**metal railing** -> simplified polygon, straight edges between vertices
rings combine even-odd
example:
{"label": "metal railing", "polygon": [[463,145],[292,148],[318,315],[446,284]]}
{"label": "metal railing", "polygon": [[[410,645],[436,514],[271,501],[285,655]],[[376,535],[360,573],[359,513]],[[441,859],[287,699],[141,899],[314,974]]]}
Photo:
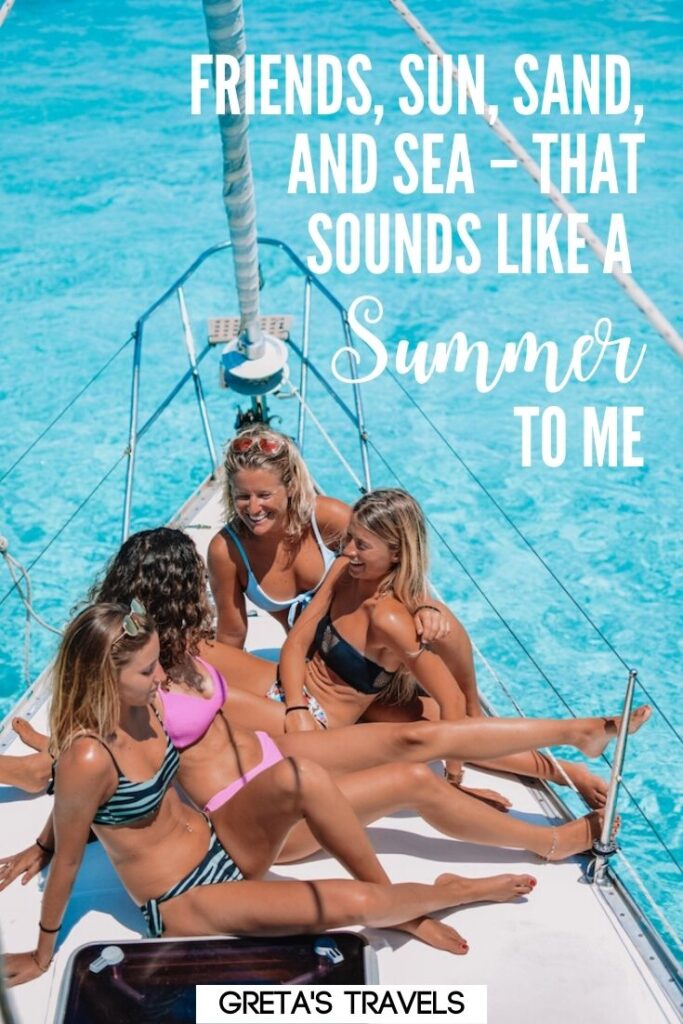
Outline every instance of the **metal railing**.
{"label": "metal railing", "polygon": [[[211,477],[215,474],[219,463],[198,367],[210,349],[209,344],[197,355],[185,298],[184,286],[210,258],[233,247],[231,241],[215,245],[204,251],[172,285],[141,316],[135,325],[128,436],[126,477],[122,521],[122,541],[129,536],[132,514],[137,448],[140,440],[189,380],[193,380],[202,429],[209,452]],[[345,409],[356,429],[359,441],[363,489],[370,490],[371,476],[368,452],[368,439],[361,390],[357,380],[356,363],[351,353],[355,348],[346,309],[326,286],[314,275],[286,243],[267,237],[258,237],[259,245],[282,251],[304,280],[302,332],[302,349],[290,342],[290,347],[301,360],[300,383],[297,395],[300,401],[297,440],[303,451],[307,416],[311,415],[308,403],[308,383],[311,310],[311,292],[314,287],[339,316],[342,335],[348,354],[355,412],[335,393],[335,400]],[[178,302],[184,342],[190,367],[163,399],[143,426],[139,428],[140,388],[140,374],[145,328],[151,317],[175,296]],[[350,464],[343,460],[347,469]],[[325,379],[317,374],[319,381]]]}
{"label": "metal railing", "polygon": [[[197,353],[186,300],[185,285],[209,259],[231,247],[227,241],[206,249],[175,282],[138,319],[132,338],[134,345],[127,449],[102,479],[107,479],[123,457],[127,457],[123,518],[124,538],[129,534],[132,515],[137,448],[141,440],[186,385],[192,380],[203,433],[208,450],[210,475],[214,476],[218,462],[217,450],[210,422],[199,369],[210,348],[208,344]],[[297,439],[301,449],[306,444],[308,424],[313,425],[359,489],[371,488],[370,449],[401,487],[406,485],[379,447],[368,435],[360,387],[357,382],[356,363],[349,352],[350,376],[353,382],[354,408],[344,401],[310,357],[312,298],[314,291],[323,297],[326,306],[338,320],[341,340],[348,350],[354,347],[346,309],[284,242],[270,238],[260,238],[260,244],[283,253],[303,281],[301,346],[290,337],[287,347],[301,363],[297,389],[289,378],[284,384],[298,401]],[[139,424],[141,381],[141,361],[146,327],[153,315],[175,297],[177,301],[182,335],[189,366],[143,424]],[[360,455],[360,474],[356,471],[309,405],[309,388],[313,379],[353,427],[358,439]],[[626,742],[625,719],[613,763],[605,825],[601,839],[604,848],[596,851],[602,859],[595,865],[598,882],[608,877],[603,859],[614,851],[610,847],[611,827],[622,782],[623,756]],[[430,528],[444,545],[449,555],[483,597],[535,668],[563,702],[570,713],[574,713],[530,652],[434,523],[428,519]],[[410,400],[484,493],[537,557],[544,568],[584,615],[584,610],[472,471],[434,423],[409,395]],[[636,873],[635,880],[675,945],[680,946],[680,940]],[[664,850],[671,852],[655,826],[626,787],[626,792]],[[99,481],[63,526],[59,528],[43,550],[47,550],[71,519],[95,494],[103,481]],[[647,692],[631,669],[629,676],[625,713],[630,707],[636,685]],[[490,669],[495,682],[512,702],[519,714],[523,712],[501,679]],[[618,652],[598,629],[599,636],[625,665]],[[71,406],[86,389],[82,389],[66,408]],[[404,386],[389,372],[404,394]],[[621,857],[628,870],[633,871],[622,853]],[[23,455],[12,465],[18,465]]]}

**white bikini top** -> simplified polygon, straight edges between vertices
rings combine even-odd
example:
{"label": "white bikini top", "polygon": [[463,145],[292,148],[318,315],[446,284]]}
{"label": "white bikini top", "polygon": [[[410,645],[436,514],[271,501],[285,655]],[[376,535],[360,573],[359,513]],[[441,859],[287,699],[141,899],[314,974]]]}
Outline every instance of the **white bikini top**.
{"label": "white bikini top", "polygon": [[257,607],[268,612],[288,611],[288,624],[292,626],[297,616],[310,601],[315,593],[322,583],[336,557],[336,553],[325,545],[319,530],[314,512],[311,519],[311,526],[323,560],[323,573],[321,578],[313,588],[286,600],[279,600],[271,598],[263,591],[254,574],[250,564],[245,550],[236,532],[228,524],[223,528],[233,541],[244,563],[247,573],[247,583],[243,594]]}

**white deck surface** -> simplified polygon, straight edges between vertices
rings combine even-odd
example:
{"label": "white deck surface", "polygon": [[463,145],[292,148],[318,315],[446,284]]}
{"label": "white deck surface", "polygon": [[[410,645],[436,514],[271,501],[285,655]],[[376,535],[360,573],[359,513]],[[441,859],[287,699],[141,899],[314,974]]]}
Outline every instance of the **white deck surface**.
{"label": "white deck surface", "polygon": [[[514,851],[485,849],[442,837],[420,820],[408,815],[397,815],[372,825],[368,832],[392,880],[430,881],[447,869],[472,877],[504,872],[532,872],[539,882],[531,898],[512,904],[475,906],[444,916],[470,941],[470,953],[464,957],[455,957],[432,950],[393,931],[367,931],[367,936],[377,953],[381,984],[487,984],[490,1024],[598,1024],[651,1024],[678,1019],[638,953],[599,894],[582,882],[579,859],[559,865],[541,864],[534,856]],[[61,945],[53,967],[44,977],[13,992],[19,1024],[52,1022],[61,974],[71,951],[84,942],[121,939],[142,934],[143,919],[121,888],[100,846],[96,843],[88,849],[65,920]],[[50,797],[27,798],[9,787],[0,787],[0,855],[13,852],[34,841],[51,806]],[[35,948],[42,881],[35,879],[24,889],[16,883],[0,896],[3,947],[13,951]],[[513,779],[500,777],[492,783],[513,801],[514,813],[538,820],[546,815],[534,790]],[[340,876],[341,868],[327,856],[321,855],[273,872],[282,877],[308,878]],[[217,497],[205,508],[198,500],[191,534],[204,552],[221,514]],[[266,616],[250,619],[250,647],[259,648],[279,646],[281,630]],[[46,726],[44,706],[34,721],[38,728]],[[9,752],[16,754],[27,752],[17,738]],[[468,768],[466,782],[476,784],[478,773]],[[481,785],[492,785],[491,777],[481,775]]]}

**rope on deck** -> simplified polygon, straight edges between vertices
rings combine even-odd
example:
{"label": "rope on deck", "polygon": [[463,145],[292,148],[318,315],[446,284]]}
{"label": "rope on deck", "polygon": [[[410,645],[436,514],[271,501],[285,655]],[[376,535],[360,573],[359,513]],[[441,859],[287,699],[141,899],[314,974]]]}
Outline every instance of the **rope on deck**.
{"label": "rope on deck", "polygon": [[[613,267],[610,272],[624,291],[664,340],[679,356],[683,357],[683,339],[647,294],[635,281],[632,275],[626,274],[621,268]],[[525,170],[537,184],[541,182],[541,169],[527,151],[504,125],[490,106],[486,103],[480,116],[494,133],[515,156]],[[442,61],[446,55],[444,50],[427,31],[402,0],[388,0],[428,50]],[[604,244],[586,223],[577,223],[576,229],[604,267],[606,248]],[[562,194],[555,184],[550,180],[548,198],[565,217],[578,212],[575,208]],[[454,81],[458,81],[457,69],[453,68],[452,74]]]}
{"label": "rope on deck", "polygon": [[[46,630],[61,637],[62,631],[54,627],[39,615],[32,606],[32,586],[29,574],[20,562],[11,555],[7,547],[0,547],[0,552],[6,563],[9,574],[26,610],[24,631],[23,666],[24,681],[26,686],[30,685],[31,619],[33,619]],[[4,539],[4,538],[0,538],[0,545]],[[22,582],[26,586],[23,590]]]}

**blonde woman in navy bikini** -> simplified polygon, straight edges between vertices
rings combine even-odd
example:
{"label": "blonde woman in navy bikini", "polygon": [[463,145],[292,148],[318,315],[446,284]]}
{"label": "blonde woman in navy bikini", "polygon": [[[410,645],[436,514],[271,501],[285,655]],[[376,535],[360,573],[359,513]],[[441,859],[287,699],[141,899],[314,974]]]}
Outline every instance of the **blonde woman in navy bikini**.
{"label": "blonde woman in navy bikini", "polygon": [[[216,644],[202,648],[202,654],[240,687],[288,704],[280,678],[273,684],[271,671],[255,662],[241,670],[227,646],[242,648],[247,626],[245,597],[277,618],[289,630],[300,613],[319,592],[334,563],[334,552],[346,541],[352,509],[337,500],[316,495],[308,470],[292,440],[260,425],[239,433],[228,446],[225,459],[227,524],[211,541],[208,554],[209,575],[218,613]],[[420,696],[403,702],[390,698],[378,702],[380,675],[362,692],[327,670],[318,656],[306,667],[307,681],[300,680],[297,700],[313,717],[289,708],[284,724],[285,731],[351,724],[363,716],[363,721],[408,721],[423,717],[456,720],[463,716],[482,717],[471,646],[467,632],[450,610],[430,596],[426,579],[426,536],[419,550],[403,553],[403,560],[413,558],[413,590],[409,599],[414,628],[413,649],[427,642],[433,661],[445,665],[444,684],[424,687],[434,700]],[[605,782],[581,766],[568,761],[562,765],[592,807],[604,806]],[[562,783],[566,781],[549,759],[535,753],[508,763],[509,770]],[[283,722],[268,711],[260,718],[244,718],[241,723],[276,734],[282,731]],[[413,538],[424,529],[422,512],[414,501],[403,527]],[[447,763],[448,779],[456,785],[461,782],[461,764]],[[351,667],[348,682],[364,678],[362,661]],[[490,790],[479,793],[500,806],[508,803]],[[392,531],[392,509],[386,507],[386,527]],[[344,578],[349,573],[338,566]]]}
{"label": "blonde woman in navy bikini", "polygon": [[[344,543],[351,516],[350,507],[335,499],[317,495],[306,465],[291,438],[259,425],[243,430],[228,445],[225,459],[227,524],[211,541],[208,553],[209,577],[217,611],[216,645],[212,650],[204,649],[206,657],[224,671],[229,669],[233,662],[222,655],[221,644],[242,648],[247,634],[246,599],[274,616],[287,631],[316,593]],[[457,680],[465,697],[457,703],[471,715],[481,714],[469,641],[465,629],[446,607],[433,600],[425,589],[424,600],[414,614],[416,632],[424,642],[440,644],[439,652]],[[325,713],[310,696],[307,701],[318,723],[325,724]],[[268,692],[272,699],[284,701],[282,689],[278,682]],[[386,709],[373,709],[372,720],[384,720],[392,715]],[[252,682],[254,692],[262,693],[262,681],[258,672]]]}

